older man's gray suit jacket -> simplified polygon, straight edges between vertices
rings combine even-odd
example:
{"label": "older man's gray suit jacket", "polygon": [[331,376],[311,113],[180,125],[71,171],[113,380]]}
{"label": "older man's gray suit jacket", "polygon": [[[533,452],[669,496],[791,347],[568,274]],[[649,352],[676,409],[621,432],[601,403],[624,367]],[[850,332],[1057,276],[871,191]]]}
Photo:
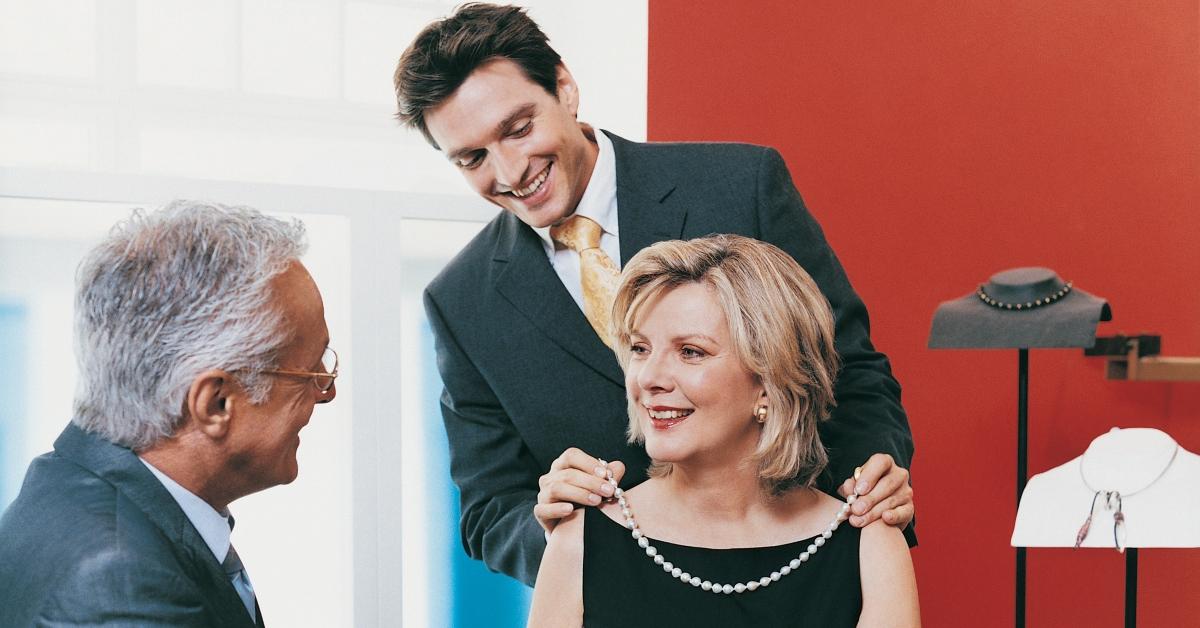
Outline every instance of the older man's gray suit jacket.
{"label": "older man's gray suit jacket", "polygon": [[[598,338],[554,271],[535,232],[506,211],[485,227],[425,290],[425,307],[434,331],[439,370],[444,382],[442,413],[449,441],[452,477],[461,490],[461,533],[466,552],[490,566],[532,585],[546,542],[532,514],[540,477],[565,448],[574,446],[598,457],[626,462],[625,488],[645,480],[648,460],[643,449],[626,444],[627,413],[622,372],[613,353]],[[697,144],[633,143],[610,134],[615,150],[620,250],[623,264],[642,248],[663,240],[732,232],[771,242],[790,254],[812,275],[833,306],[837,322],[836,344],[844,364],[836,389],[838,407],[820,431],[832,459],[824,489],[830,490],[875,452],[886,452],[907,469],[913,456],[911,434],[887,358],[871,346],[867,313],[817,224],[806,209],[779,154],[771,148],[739,144]]]}
{"label": "older man's gray suit jacket", "polygon": [[255,626],[220,564],[173,498],[133,452],[71,425],[56,439],[54,452],[37,457],[31,464],[18,497],[0,519],[0,626],[196,626],[251,627]]}

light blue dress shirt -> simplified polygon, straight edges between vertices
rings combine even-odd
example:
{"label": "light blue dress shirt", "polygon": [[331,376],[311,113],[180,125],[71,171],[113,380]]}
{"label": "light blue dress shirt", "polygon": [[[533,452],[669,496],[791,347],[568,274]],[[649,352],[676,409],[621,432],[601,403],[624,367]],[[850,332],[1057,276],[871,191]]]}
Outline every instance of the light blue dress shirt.
{"label": "light blue dress shirt", "polygon": [[[143,459],[138,458],[149,469],[168,491],[205,542],[218,562],[223,564],[231,548],[232,518],[227,511],[223,515],[206,502],[180,485],[168,476]],[[255,594],[244,566],[239,573],[231,578],[231,582],[245,605],[252,620],[257,621],[255,609]]]}

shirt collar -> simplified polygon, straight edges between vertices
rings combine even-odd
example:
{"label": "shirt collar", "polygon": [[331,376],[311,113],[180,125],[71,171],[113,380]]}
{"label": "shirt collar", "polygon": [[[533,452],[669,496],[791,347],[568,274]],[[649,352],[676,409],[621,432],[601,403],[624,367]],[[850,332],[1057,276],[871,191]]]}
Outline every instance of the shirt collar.
{"label": "shirt collar", "polygon": [[[585,216],[595,221],[603,228],[604,232],[614,236],[618,236],[615,162],[614,151],[611,141],[604,132],[598,130],[594,132],[598,150],[598,155],[589,182],[573,215]],[[549,233],[550,227],[534,228],[549,254],[553,254],[554,244]]]}
{"label": "shirt collar", "polygon": [[223,563],[231,544],[231,529],[227,513],[223,515],[202,499],[180,485],[168,476],[143,459],[139,459],[163,485],[175,500],[196,529],[219,563]]}

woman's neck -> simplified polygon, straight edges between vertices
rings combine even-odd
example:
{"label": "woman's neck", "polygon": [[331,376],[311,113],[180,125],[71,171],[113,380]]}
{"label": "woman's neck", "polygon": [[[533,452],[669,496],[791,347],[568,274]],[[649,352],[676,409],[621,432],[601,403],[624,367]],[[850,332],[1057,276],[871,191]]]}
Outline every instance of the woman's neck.
{"label": "woman's neck", "polygon": [[[764,490],[754,470],[747,471],[701,472],[677,464],[669,475],[648,481],[627,492],[629,506],[643,532],[651,538],[682,545],[717,548],[774,546],[792,542],[820,533],[837,510],[837,501],[814,490],[799,487],[775,496]],[[618,504],[604,506],[605,513],[620,524],[624,521]]]}
{"label": "woman's neck", "polygon": [[660,499],[668,500],[675,508],[691,516],[699,517],[708,524],[741,523],[761,513],[764,508],[769,507],[770,497],[766,492],[754,468],[749,465],[741,465],[736,469],[702,469],[676,464],[669,475],[661,479]]}

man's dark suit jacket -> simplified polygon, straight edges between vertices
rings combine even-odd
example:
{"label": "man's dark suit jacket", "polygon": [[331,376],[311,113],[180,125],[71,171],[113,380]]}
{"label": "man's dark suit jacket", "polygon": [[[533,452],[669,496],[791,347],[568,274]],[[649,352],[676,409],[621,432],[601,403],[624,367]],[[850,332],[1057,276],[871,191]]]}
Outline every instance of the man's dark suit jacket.
{"label": "man's dark suit jacket", "polygon": [[255,626],[222,567],[172,496],[131,451],[71,425],[56,439],[54,452],[35,458],[28,470],[20,494],[0,519],[0,626],[204,626],[251,627]]}
{"label": "man's dark suit jacket", "polygon": [[[461,491],[461,533],[468,555],[532,585],[546,542],[532,512],[541,476],[566,448],[573,446],[598,457],[627,463],[624,488],[644,481],[648,460],[643,448],[626,444],[627,412],[623,375],[613,352],[602,343],[556,274],[536,233],[507,211],[498,216],[454,258],[425,291],[425,306],[434,332],[439,370],[444,382],[442,410],[450,447],[451,475]],[[718,233],[735,233],[773,243],[791,255],[812,275],[832,305],[836,320],[836,345],[844,364],[836,387],[837,408],[820,431],[832,461],[822,488],[832,490],[875,452],[889,453],[901,467],[911,466],[912,437],[887,358],[871,346],[867,313],[815,220],[806,209],[780,155],[774,149],[740,144],[699,144],[633,143],[610,134],[615,153],[620,251],[623,265],[642,248],[663,240],[693,238]]]}

